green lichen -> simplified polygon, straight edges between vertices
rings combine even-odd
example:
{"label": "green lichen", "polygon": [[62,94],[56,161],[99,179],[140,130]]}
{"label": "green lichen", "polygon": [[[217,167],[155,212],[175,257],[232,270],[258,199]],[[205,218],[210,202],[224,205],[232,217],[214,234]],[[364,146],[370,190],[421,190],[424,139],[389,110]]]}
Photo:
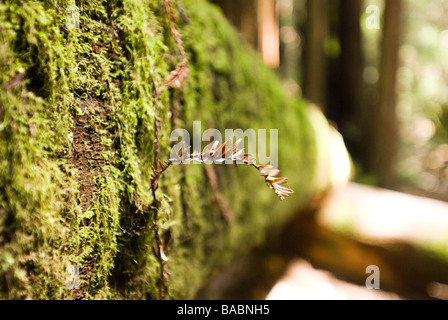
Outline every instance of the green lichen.
{"label": "green lichen", "polygon": [[[169,298],[191,298],[212,273],[252,246],[262,242],[267,229],[281,226],[294,211],[304,207],[314,193],[325,187],[325,173],[316,180],[316,172],[324,170],[318,166],[317,155],[326,157],[318,147],[321,143],[304,101],[286,95],[274,73],[264,66],[257,54],[241,43],[237,35],[216,8],[202,0],[173,1],[173,8],[189,62],[189,75],[181,90],[165,88],[160,84],[181,59],[171,32],[163,1],[147,0],[93,1],[36,0],[32,1],[3,1],[0,5],[0,198],[0,297],[5,298],[57,299],[90,298],[140,299],[160,297],[160,259],[155,255],[154,216],[168,257],[166,281]],[[233,222],[229,225],[223,220],[202,165],[172,166],[162,176],[157,194],[160,201],[155,209],[151,193],[150,179],[154,157],[155,87],[160,91],[158,106],[161,118],[161,159],[169,159],[173,106],[178,109],[177,127],[192,129],[193,120],[201,120],[204,128],[279,129],[279,167],[297,193],[281,203],[252,167],[216,166],[220,187],[233,213]],[[88,196],[79,163],[74,160],[78,155],[76,129],[98,140],[81,140],[86,152],[95,147],[100,148],[83,168],[91,177],[92,194],[87,203],[82,198]],[[82,288],[74,292],[65,287],[68,265],[78,265],[81,270]],[[75,3],[80,9],[80,29],[67,30],[65,8]],[[25,80],[8,87],[22,72]]]}

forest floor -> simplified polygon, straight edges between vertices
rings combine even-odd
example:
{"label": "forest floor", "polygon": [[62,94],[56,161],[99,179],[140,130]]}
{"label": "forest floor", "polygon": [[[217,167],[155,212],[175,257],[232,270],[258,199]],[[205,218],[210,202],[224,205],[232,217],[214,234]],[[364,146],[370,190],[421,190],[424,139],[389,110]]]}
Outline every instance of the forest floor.
{"label": "forest floor", "polygon": [[[287,225],[280,235],[271,237],[265,247],[255,249],[246,257],[242,257],[221,273],[198,295],[199,299],[325,299],[347,300],[356,299],[448,299],[448,203],[407,194],[351,183],[330,193],[319,206],[309,212],[297,214]],[[370,274],[366,272],[366,268],[371,265],[378,266],[380,273],[380,290],[367,289],[365,283]]]}

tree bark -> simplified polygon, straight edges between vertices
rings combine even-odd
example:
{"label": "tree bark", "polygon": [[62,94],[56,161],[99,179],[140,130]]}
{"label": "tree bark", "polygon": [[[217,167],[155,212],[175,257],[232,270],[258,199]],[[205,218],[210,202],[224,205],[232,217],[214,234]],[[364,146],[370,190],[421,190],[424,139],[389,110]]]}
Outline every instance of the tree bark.
{"label": "tree bark", "polygon": [[391,0],[386,2],[384,17],[384,27],[382,45],[382,56],[380,70],[380,103],[375,118],[376,127],[375,142],[375,152],[376,168],[380,186],[387,188],[394,189],[397,183],[396,168],[397,144],[398,140],[397,131],[396,102],[397,98],[396,91],[396,84],[397,72],[399,65],[399,60],[398,53],[400,45],[401,35],[401,16],[402,4],[401,0]]}

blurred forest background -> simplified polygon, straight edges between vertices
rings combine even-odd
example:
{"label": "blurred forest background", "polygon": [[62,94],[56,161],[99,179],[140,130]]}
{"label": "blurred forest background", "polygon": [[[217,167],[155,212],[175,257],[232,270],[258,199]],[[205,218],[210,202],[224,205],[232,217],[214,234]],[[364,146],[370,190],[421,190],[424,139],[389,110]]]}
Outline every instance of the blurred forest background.
{"label": "blurred forest background", "polygon": [[[267,64],[277,71],[288,88],[320,106],[327,117],[342,134],[355,164],[355,180],[362,183],[440,199],[448,200],[448,92],[447,88],[448,66],[448,21],[445,16],[448,11],[448,0],[421,1],[417,0],[257,0],[213,0],[240,32],[243,39],[258,50]],[[378,11],[370,11],[373,5]]]}

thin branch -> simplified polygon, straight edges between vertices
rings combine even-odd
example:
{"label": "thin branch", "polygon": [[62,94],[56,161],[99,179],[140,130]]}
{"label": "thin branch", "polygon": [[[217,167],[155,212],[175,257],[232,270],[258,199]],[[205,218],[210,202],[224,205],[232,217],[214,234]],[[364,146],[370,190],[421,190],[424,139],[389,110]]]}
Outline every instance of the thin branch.
{"label": "thin branch", "polygon": [[292,189],[281,186],[288,183],[288,178],[275,178],[281,171],[269,165],[257,164],[255,159],[249,156],[251,154],[244,153],[244,149],[238,149],[237,146],[243,139],[238,140],[232,145],[232,139],[229,139],[218,148],[219,142],[216,140],[211,149],[202,153],[195,152],[192,154],[189,153],[190,146],[187,148],[184,143],[178,152],[171,153],[174,157],[169,161],[175,164],[195,162],[235,163],[235,165],[242,164],[254,167],[258,170],[260,175],[263,176],[268,187],[274,190],[280,200],[286,199],[291,194],[295,192]]}
{"label": "thin branch", "polygon": [[156,247],[153,248],[155,255],[158,259],[160,271],[159,286],[159,299],[165,299],[166,297],[168,288],[166,283],[167,281],[167,275],[168,273],[166,263],[168,260],[163,250],[163,242],[159,231],[159,227],[158,223],[159,219],[159,208],[160,204],[156,196],[156,191],[158,188],[158,182],[161,176],[168,168],[171,164],[171,161],[163,162],[159,160],[158,162],[161,169],[158,169],[153,166],[153,173],[151,176],[151,188],[153,196],[153,211],[154,209],[153,226],[155,243]]}
{"label": "thin branch", "polygon": [[160,170],[153,166],[152,169],[153,169],[153,173],[151,176],[151,187],[153,195],[154,202],[157,202],[156,193],[157,188],[158,190],[158,183],[159,179],[163,172],[165,172],[172,163],[171,161],[167,161],[163,162],[159,160],[158,162],[160,167]]}
{"label": "thin branch", "polygon": [[168,287],[166,283],[166,277],[168,273],[166,263],[168,260],[163,250],[163,246],[162,241],[159,230],[159,227],[157,223],[158,219],[158,207],[155,211],[155,216],[153,222],[154,237],[156,242],[156,248],[153,247],[153,251],[159,262],[160,274],[159,283],[159,299],[162,300],[166,298],[167,296]]}
{"label": "thin branch", "polygon": [[158,106],[159,97],[160,93],[158,89],[156,83],[154,86],[154,108],[155,112],[154,127],[155,136],[154,143],[154,166],[158,166],[157,165],[159,161],[160,147],[160,130],[161,132],[160,124],[161,120],[160,119],[160,112]]}
{"label": "thin branch", "polygon": [[172,87],[178,89],[182,87],[183,83],[188,76],[189,71],[188,66],[188,61],[187,57],[180,34],[176,28],[175,23],[176,19],[172,9],[172,5],[170,0],[165,0],[164,2],[165,6],[168,16],[170,28],[173,37],[176,43],[177,48],[182,58],[182,60],[176,67],[168,76],[165,80],[163,85],[167,87]]}

